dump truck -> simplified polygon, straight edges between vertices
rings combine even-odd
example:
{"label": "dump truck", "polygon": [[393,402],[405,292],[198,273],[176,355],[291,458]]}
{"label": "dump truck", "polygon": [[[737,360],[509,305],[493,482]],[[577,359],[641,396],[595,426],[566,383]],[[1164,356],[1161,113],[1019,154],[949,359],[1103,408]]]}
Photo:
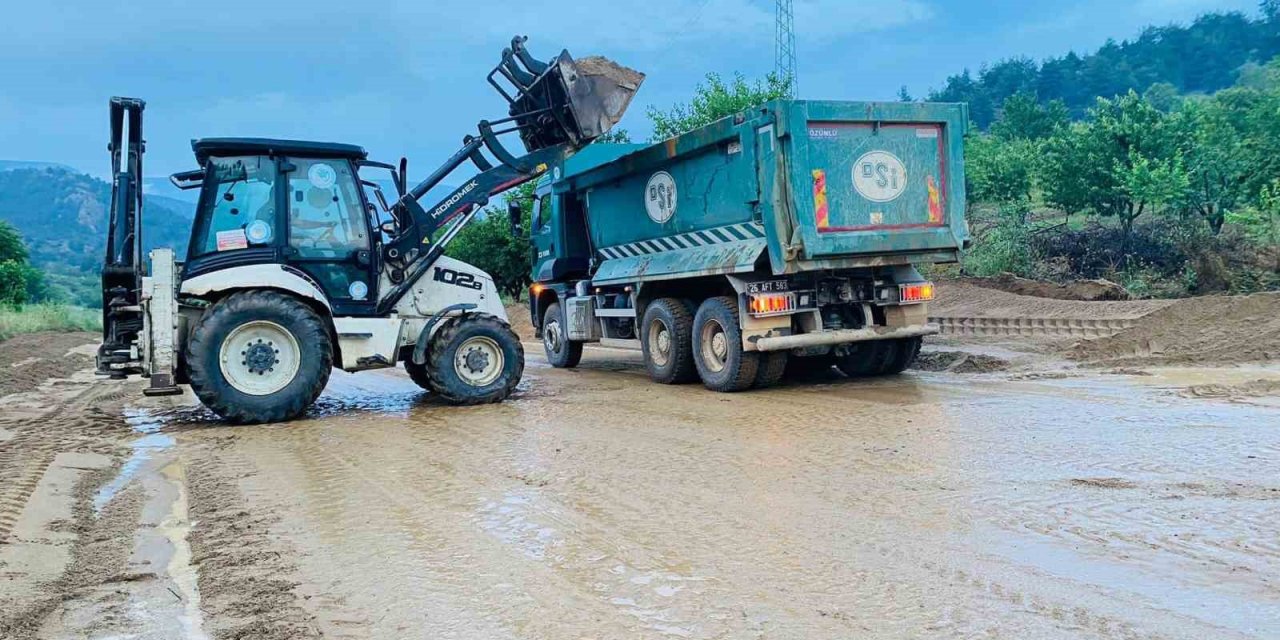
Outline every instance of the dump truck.
{"label": "dump truck", "polygon": [[529,311],[549,361],[556,367],[576,367],[586,342],[641,350],[650,378],[663,384],[700,380],[710,389],[727,392],[776,384],[788,369],[836,366],[850,376],[894,374],[912,364],[924,336],[938,332],[928,321],[927,306],[935,291],[915,265],[956,261],[968,242],[962,151],[967,118],[965,105],[777,100],[652,145],[594,144],[557,164],[538,181],[530,237],[533,254]]}
{"label": "dump truck", "polygon": [[[533,58],[517,36],[487,78],[509,105],[506,118],[479,121],[475,135],[465,135],[461,148],[413,189],[407,183],[407,160],[392,164],[371,160],[360,146],[326,142],[249,138],[205,138],[191,142],[198,168],[170,176],[176,188],[199,190],[188,250],[182,262],[169,247],[151,250],[149,266],[143,256],[143,100],[120,97],[110,99],[112,192],[105,263],[102,274],[103,340],[97,354],[98,374],[119,380],[136,374],[150,379],[147,395],[177,395],[187,383],[202,403],[227,420],[242,423],[281,421],[299,417],[321,393],[333,367],[354,372],[403,364],[413,381],[453,405],[498,402],[512,393],[524,370],[524,352],[510,326],[492,279],[479,268],[442,255],[449,242],[497,194],[530,180],[605,133],[621,118],[644,76],[601,58],[574,59],[566,50],[548,62]],[[467,163],[475,170],[438,202],[424,201],[432,190]],[[396,193],[390,202],[369,172],[388,172]],[[513,152],[501,138],[517,135],[526,152]]]}

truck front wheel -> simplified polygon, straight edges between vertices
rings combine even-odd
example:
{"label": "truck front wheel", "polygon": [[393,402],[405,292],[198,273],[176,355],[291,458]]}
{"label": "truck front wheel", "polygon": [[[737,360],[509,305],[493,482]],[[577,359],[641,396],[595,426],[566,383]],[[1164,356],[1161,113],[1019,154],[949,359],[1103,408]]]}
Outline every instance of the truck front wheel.
{"label": "truck front wheel", "polygon": [[521,379],[524,367],[524,353],[520,341],[508,325],[496,317],[486,314],[469,314],[448,320],[431,338],[428,353],[426,371],[430,390],[450,404],[461,405],[487,404],[501,401],[511,394]]}
{"label": "truck front wheel", "polygon": [[570,341],[566,329],[566,321],[560,303],[552,303],[543,315],[542,334],[544,350],[549,363],[555,368],[572,368],[577,366],[580,362],[583,350],[583,343]]}
{"label": "truck front wheel", "polygon": [[672,298],[660,298],[650,303],[647,307],[641,323],[641,343],[645,366],[652,380],[664,384],[679,384],[693,381],[697,376],[692,351],[692,340],[693,312],[686,302]]}
{"label": "truck front wheel", "polygon": [[332,349],[330,335],[323,320],[312,308],[287,294],[260,290],[233,293],[209,307],[192,330],[186,353],[187,372],[192,389],[203,404],[228,421],[239,423],[279,422],[298,417],[315,401],[327,383],[332,367]]}
{"label": "truck front wheel", "polygon": [[747,389],[755,382],[759,365],[759,353],[745,351],[742,347],[742,338],[736,301],[730,297],[725,296],[707,299],[699,307],[694,319],[692,342],[694,360],[698,373],[707,389],[723,392],[733,392]]}

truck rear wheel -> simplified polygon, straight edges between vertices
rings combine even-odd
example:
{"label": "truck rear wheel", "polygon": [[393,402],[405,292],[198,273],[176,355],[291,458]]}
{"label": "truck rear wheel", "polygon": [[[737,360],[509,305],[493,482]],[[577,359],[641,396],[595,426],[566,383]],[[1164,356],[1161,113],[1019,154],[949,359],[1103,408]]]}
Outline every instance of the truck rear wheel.
{"label": "truck rear wheel", "polygon": [[706,299],[699,307],[694,319],[692,342],[694,360],[698,373],[707,389],[723,392],[734,392],[749,388],[755,381],[759,365],[759,353],[745,351],[742,347],[742,340],[736,301],[729,296]]}
{"label": "truck rear wheel", "polygon": [[429,345],[426,370],[429,389],[450,404],[461,405],[487,404],[501,401],[509,396],[521,379],[524,367],[524,353],[519,339],[505,322],[489,314],[468,314],[447,321],[432,337]]}
{"label": "truck rear wheel", "polygon": [[542,335],[544,350],[549,363],[556,368],[572,368],[577,366],[580,362],[583,350],[583,343],[570,341],[566,329],[566,321],[560,303],[553,303],[548,307],[543,316]]}
{"label": "truck rear wheel", "polygon": [[672,298],[659,298],[648,305],[642,320],[640,337],[645,366],[652,380],[664,384],[679,384],[693,381],[697,376],[697,370],[693,361],[692,340],[693,312],[685,301]]}
{"label": "truck rear wheel", "polygon": [[209,307],[192,330],[186,353],[187,373],[192,389],[203,404],[228,421],[247,424],[290,420],[301,415],[321,393],[330,375],[333,355],[330,335],[324,321],[312,308],[289,295],[274,291],[259,290],[233,293]]}
{"label": "truck rear wheel", "polygon": [[776,385],[785,376],[790,358],[787,351],[762,352],[759,356],[760,362],[756,378],[753,385],[754,388],[766,388]]}
{"label": "truck rear wheel", "polygon": [[923,339],[919,337],[872,341],[858,344],[847,354],[837,358],[837,366],[842,372],[851,377],[857,377],[899,374],[913,363],[919,352]]}
{"label": "truck rear wheel", "polygon": [[923,341],[922,337],[913,337],[894,340],[894,355],[883,370],[879,371],[879,375],[893,375],[901,373],[912,364],[918,355]]}
{"label": "truck rear wheel", "polygon": [[831,367],[836,363],[834,354],[827,353],[813,356],[798,356],[792,355],[787,362],[785,375],[788,379],[805,380],[817,379],[830,373]]}

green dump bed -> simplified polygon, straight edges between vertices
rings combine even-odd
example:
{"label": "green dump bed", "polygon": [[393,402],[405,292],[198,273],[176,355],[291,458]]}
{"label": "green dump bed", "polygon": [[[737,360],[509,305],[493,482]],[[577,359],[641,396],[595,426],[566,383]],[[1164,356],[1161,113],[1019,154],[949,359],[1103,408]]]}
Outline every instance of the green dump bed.
{"label": "green dump bed", "polygon": [[963,104],[777,101],[651,146],[593,145],[567,161],[554,183],[556,193],[576,193],[585,206],[598,284],[767,269],[777,275],[808,270],[955,261],[967,237],[962,154],[966,114]]}

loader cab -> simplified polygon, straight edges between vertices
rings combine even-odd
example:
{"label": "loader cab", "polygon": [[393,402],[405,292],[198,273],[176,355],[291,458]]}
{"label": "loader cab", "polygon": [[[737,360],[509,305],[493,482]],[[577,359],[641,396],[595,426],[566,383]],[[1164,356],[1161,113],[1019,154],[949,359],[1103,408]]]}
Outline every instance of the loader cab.
{"label": "loader cab", "polygon": [[376,311],[378,273],[377,228],[358,178],[358,162],[366,157],[364,150],[353,145],[256,139],[205,139],[193,141],[193,149],[202,168],[201,189],[183,274],[184,279],[231,268],[276,265],[312,283],[324,293],[336,315],[373,315]]}
{"label": "loader cab", "polygon": [[585,204],[576,193],[553,193],[550,177],[540,181],[536,190],[533,215],[530,234],[533,253],[531,279],[536,282],[549,282],[584,277],[588,274],[591,253],[585,219]]}

